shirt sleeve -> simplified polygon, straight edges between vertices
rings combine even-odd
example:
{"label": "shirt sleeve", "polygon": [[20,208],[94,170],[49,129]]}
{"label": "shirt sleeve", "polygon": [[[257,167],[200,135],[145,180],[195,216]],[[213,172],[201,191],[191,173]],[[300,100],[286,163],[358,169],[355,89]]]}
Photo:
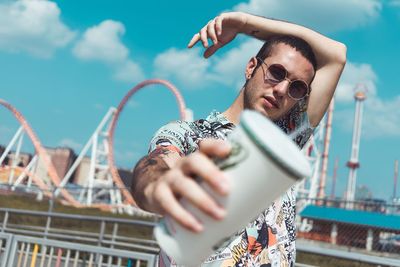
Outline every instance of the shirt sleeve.
{"label": "shirt sleeve", "polygon": [[156,148],[161,147],[169,149],[178,152],[182,156],[188,154],[193,141],[190,137],[190,133],[191,131],[190,127],[187,122],[183,121],[174,121],[165,125],[158,130],[155,134],[151,140],[149,148],[149,153],[156,149]]}

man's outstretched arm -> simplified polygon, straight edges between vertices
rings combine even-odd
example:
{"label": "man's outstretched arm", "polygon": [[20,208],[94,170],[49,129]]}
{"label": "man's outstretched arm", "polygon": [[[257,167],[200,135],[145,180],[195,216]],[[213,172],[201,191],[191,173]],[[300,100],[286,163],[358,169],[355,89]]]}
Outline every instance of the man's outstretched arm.
{"label": "man's outstretched arm", "polygon": [[[151,184],[155,183],[164,173],[171,169],[171,164],[176,161],[180,157],[178,153],[162,147],[159,147],[151,152],[147,155],[142,158],[136,165],[133,172],[133,176],[131,190],[133,197],[137,203],[139,207],[145,210],[150,211],[156,213],[161,213],[160,209],[156,206],[152,205],[148,202],[149,198],[148,193],[150,187],[151,189]],[[170,162],[169,166],[167,162]]]}
{"label": "man's outstretched arm", "polygon": [[177,152],[161,147],[158,148],[140,160],[137,164],[134,169],[132,185],[132,193],[134,198],[140,207],[148,211],[170,216],[183,226],[193,231],[198,232],[202,230],[202,226],[200,222],[180,204],[179,199],[184,198],[205,213],[216,219],[222,219],[225,215],[225,210],[210,196],[203,189],[193,178],[200,176],[215,192],[225,196],[229,191],[229,181],[210,158],[215,157],[225,157],[229,154],[230,148],[226,143],[220,140],[203,140],[198,151],[187,156],[181,157]]}

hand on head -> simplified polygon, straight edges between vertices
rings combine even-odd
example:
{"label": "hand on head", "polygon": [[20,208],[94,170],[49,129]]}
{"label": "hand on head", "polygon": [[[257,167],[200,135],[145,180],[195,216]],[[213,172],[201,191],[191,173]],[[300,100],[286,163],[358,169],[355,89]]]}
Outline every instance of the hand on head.
{"label": "hand on head", "polygon": [[[234,39],[244,26],[247,20],[245,14],[240,12],[232,12],[228,13],[224,13],[216,17],[208,22],[199,32],[195,34],[187,46],[191,49],[197,42],[201,41],[203,45],[206,49],[204,53],[204,57],[207,58],[214,54],[217,50],[225,45]],[[212,39],[213,45],[209,46],[208,39]]]}

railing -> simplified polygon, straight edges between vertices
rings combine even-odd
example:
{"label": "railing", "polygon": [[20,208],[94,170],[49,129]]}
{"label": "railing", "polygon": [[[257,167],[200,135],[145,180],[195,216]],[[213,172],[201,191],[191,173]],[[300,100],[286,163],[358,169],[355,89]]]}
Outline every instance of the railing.
{"label": "railing", "polygon": [[400,259],[392,258],[388,256],[384,257],[376,255],[369,255],[365,253],[358,252],[352,251],[348,251],[344,249],[334,248],[330,248],[320,244],[316,243],[304,242],[304,240],[297,240],[296,243],[296,248],[298,252],[302,252],[321,255],[327,257],[341,259],[345,259],[352,262],[357,262],[361,264],[361,263],[374,265],[382,267],[386,266],[395,267],[400,267]]}
{"label": "railing", "polygon": [[[103,247],[140,251],[157,254],[159,250],[157,243],[152,236],[152,232],[155,222],[131,219],[127,219],[106,217],[56,213],[0,208],[0,218],[2,218],[0,228],[0,233],[9,233],[19,235],[25,235],[37,237],[42,237],[45,239],[56,239],[62,241],[76,242]],[[21,222],[28,217],[37,217],[37,225],[31,225]],[[63,223],[71,226],[63,228],[51,225],[56,220],[62,220]],[[86,227],[84,230],[74,229],[73,223],[84,223]],[[10,223],[11,218],[18,223]],[[130,232],[137,232],[136,236]]]}
{"label": "railing", "polygon": [[0,183],[0,194],[14,194],[27,197],[31,197],[34,196],[37,200],[42,201],[45,197],[48,202],[50,212],[54,207],[54,206],[61,198],[57,197],[56,191],[65,190],[76,199],[82,200],[84,193],[90,190],[96,193],[97,201],[92,202],[87,208],[93,207],[103,209],[107,209],[108,211],[140,217],[147,219],[151,219],[157,217],[155,214],[140,209],[135,206],[120,202],[119,204],[115,203],[111,206],[111,198],[103,196],[101,199],[99,196],[109,192],[105,195],[112,195],[113,192],[131,190],[127,187],[105,186],[91,186],[93,187],[76,186],[69,184],[63,187],[59,187],[53,186],[47,190],[42,189],[33,184],[28,185],[24,184],[15,185],[3,183]]}
{"label": "railing", "polygon": [[104,266],[137,266],[155,267],[157,262],[156,255],[147,253],[113,249],[68,242],[58,241],[40,238],[12,235],[5,236],[2,234],[0,238],[7,237],[7,245],[0,255],[1,267],[19,267],[24,266],[57,267],[97,266],[101,267]]}
{"label": "railing", "polygon": [[0,267],[8,267],[7,264],[7,257],[3,256],[6,255],[10,250],[10,249],[12,241],[12,236],[11,234],[1,233],[0,231]]}
{"label": "railing", "polygon": [[[34,266],[56,266],[57,261],[64,266],[72,266],[76,264],[90,267],[89,263],[98,266],[115,266],[122,264],[121,266],[141,266],[154,263],[159,250],[158,246],[152,235],[152,230],[157,222],[149,221],[93,216],[43,212],[0,208],[0,267],[14,265],[4,265],[4,253],[11,250],[15,259],[13,263],[18,267],[18,260],[21,256],[20,267],[25,262],[31,262],[36,254],[36,260],[40,265],[30,265]],[[400,254],[378,252],[374,250],[369,251],[364,248],[351,248],[347,246],[339,246],[339,242],[335,245],[330,242],[324,242],[312,240],[307,240],[301,237],[302,228],[298,227],[299,232],[297,246],[298,251],[323,255],[368,263],[379,263],[385,266],[400,266]],[[93,227],[90,231],[68,227],[64,228],[54,225],[56,220],[79,222],[87,222]],[[34,224],[28,224],[21,220],[27,217],[33,217],[40,218],[40,223]],[[11,234],[18,238],[14,251],[10,245],[15,241],[10,241]],[[353,225],[353,242],[357,241],[357,225]],[[137,236],[127,234],[126,229],[131,232],[138,229],[142,229]],[[153,263],[147,258],[136,256],[143,254],[153,258]],[[339,229],[337,238],[341,234]],[[135,254],[123,254],[131,252]],[[50,261],[52,265],[48,265]]]}
{"label": "railing", "polygon": [[[0,267],[29,266],[51,267],[57,266],[142,266],[154,267],[159,249],[157,244],[151,235],[155,222],[129,219],[57,213],[0,208]],[[90,231],[76,230],[73,225],[68,230],[55,225],[55,220],[62,220],[65,224],[83,222],[91,226]],[[143,232],[141,236],[129,236],[125,234],[127,230]],[[34,225],[22,222],[28,218],[37,218]]]}

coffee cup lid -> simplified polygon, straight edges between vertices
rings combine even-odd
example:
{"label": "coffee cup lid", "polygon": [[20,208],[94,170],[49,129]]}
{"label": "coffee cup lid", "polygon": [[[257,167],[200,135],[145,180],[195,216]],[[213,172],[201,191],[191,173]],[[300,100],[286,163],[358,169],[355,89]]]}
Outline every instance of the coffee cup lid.
{"label": "coffee cup lid", "polygon": [[270,120],[258,112],[250,110],[245,110],[242,114],[240,123],[243,129],[253,141],[266,155],[291,176],[298,179],[311,176],[311,170],[309,162],[307,160],[296,144],[277,126]]}

